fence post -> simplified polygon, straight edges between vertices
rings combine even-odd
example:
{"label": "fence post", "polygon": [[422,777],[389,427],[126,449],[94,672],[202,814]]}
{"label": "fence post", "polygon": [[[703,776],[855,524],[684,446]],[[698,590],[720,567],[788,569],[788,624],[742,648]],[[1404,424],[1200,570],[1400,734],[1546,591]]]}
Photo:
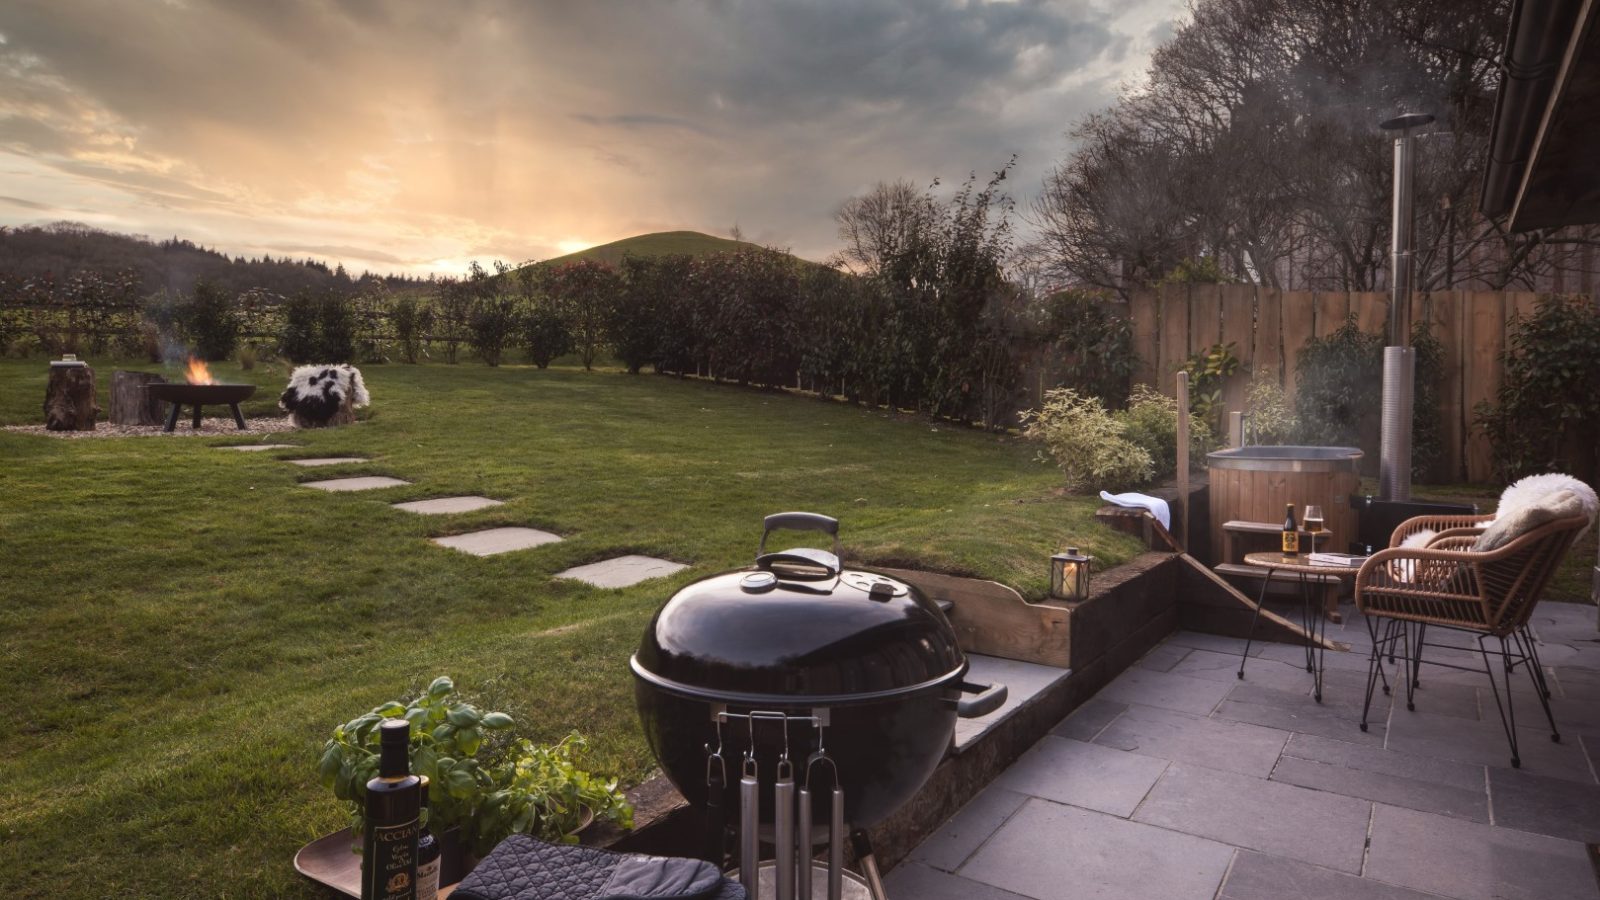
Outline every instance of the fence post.
{"label": "fence post", "polygon": [[1181,370],[1176,373],[1177,422],[1176,427],[1176,451],[1181,523],[1181,544],[1187,550],[1189,535],[1190,482],[1189,450],[1190,438],[1188,372]]}

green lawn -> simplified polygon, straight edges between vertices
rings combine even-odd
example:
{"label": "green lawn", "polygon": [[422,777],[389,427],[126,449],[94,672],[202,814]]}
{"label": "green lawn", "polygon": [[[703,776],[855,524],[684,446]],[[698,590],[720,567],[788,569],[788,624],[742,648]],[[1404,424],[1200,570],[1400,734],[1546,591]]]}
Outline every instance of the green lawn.
{"label": "green lawn", "polygon": [[[594,738],[600,763],[637,781],[652,765],[635,722],[626,661],[652,611],[679,585],[751,559],[763,513],[800,508],[839,515],[849,556],[870,561],[907,561],[1000,579],[1034,595],[1044,591],[1046,556],[1071,542],[1113,565],[1137,552],[1133,541],[1091,524],[1097,500],[1059,496],[1056,473],[1020,442],[811,400],[649,376],[468,366],[367,366],[374,407],[359,426],[288,436],[305,449],[257,455],[217,451],[221,439],[138,438],[62,440],[0,432],[0,640],[8,746],[0,761],[0,860],[12,896],[270,897],[316,896],[289,865],[298,845],[344,824],[343,812],[314,780],[316,753],[331,726],[444,673],[514,716],[529,735],[549,740],[576,726]],[[694,564],[678,576],[618,592],[551,579],[557,570],[629,551],[659,555]],[[483,560],[429,545],[429,535],[511,524],[549,528],[566,542]],[[0,360],[0,423],[39,422],[45,367],[42,360]],[[511,501],[504,506],[456,517],[420,517],[385,508],[387,502],[473,492]],[[415,485],[373,493],[332,495],[297,487],[297,481],[361,472],[398,475]],[[219,375],[265,386],[246,413],[269,411],[285,373],[222,366]],[[372,465],[310,471],[282,463],[280,456],[370,454]],[[114,366],[99,364],[102,387]]]}

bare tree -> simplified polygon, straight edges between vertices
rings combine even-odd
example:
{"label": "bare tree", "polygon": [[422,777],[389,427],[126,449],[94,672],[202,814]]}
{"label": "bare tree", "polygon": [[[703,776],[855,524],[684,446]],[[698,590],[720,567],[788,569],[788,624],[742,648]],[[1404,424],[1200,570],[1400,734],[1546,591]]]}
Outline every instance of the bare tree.
{"label": "bare tree", "polygon": [[904,253],[906,249],[924,238],[938,222],[940,212],[932,197],[908,180],[902,179],[891,182],[879,182],[865,194],[848,199],[835,213],[839,237],[846,247],[835,260],[854,271],[872,274],[879,272],[887,261]]}

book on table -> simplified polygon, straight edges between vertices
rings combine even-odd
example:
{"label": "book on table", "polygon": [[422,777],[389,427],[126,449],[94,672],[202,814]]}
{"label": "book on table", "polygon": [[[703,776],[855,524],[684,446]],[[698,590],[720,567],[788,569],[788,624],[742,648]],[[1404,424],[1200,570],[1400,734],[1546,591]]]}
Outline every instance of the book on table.
{"label": "book on table", "polygon": [[1368,557],[1364,555],[1318,551],[1309,555],[1310,562],[1314,565],[1320,565],[1354,567],[1359,567]]}

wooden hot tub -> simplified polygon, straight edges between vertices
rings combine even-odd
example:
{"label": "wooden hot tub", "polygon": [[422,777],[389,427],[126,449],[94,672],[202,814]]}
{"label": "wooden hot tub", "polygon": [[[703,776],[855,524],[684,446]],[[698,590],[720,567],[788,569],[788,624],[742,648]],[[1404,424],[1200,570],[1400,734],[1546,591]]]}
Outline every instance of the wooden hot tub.
{"label": "wooden hot tub", "polygon": [[1359,492],[1361,449],[1349,447],[1277,446],[1247,446],[1208,453],[1210,525],[1212,560],[1223,561],[1224,522],[1238,520],[1282,525],[1286,503],[1294,503],[1296,520],[1301,522],[1306,504],[1322,505],[1328,534],[1317,542],[1318,548],[1344,552],[1357,534],[1357,516],[1350,499]]}

